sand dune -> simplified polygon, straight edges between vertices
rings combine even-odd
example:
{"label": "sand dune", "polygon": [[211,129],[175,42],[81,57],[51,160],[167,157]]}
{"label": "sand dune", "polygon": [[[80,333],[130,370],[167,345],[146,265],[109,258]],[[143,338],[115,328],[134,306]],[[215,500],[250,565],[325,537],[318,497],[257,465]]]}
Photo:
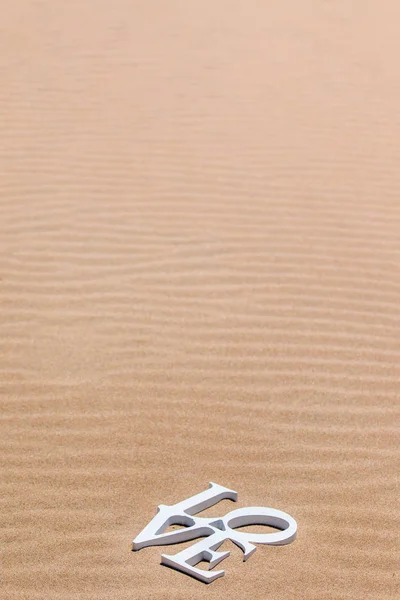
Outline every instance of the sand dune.
{"label": "sand dune", "polygon": [[[352,2],[174,2],[39,2],[16,0],[3,13],[0,40],[0,299],[3,492],[4,599],[40,600],[207,598],[394,600],[398,593],[398,508],[400,308],[400,150],[398,2]],[[223,564],[227,576],[208,586],[159,565],[162,547],[131,553],[131,541],[153,516],[158,503],[175,503],[206,488],[210,480],[239,491],[239,506],[266,505],[286,511],[298,521],[298,540],[287,547],[260,547],[247,564],[237,547]],[[221,515],[234,506],[227,501],[211,510]]]}

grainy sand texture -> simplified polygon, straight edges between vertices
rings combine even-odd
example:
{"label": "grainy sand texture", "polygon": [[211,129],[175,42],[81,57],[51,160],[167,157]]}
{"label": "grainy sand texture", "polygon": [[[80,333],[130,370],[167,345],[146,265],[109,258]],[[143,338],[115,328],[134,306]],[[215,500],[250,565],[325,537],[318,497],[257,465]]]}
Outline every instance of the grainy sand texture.
{"label": "grainy sand texture", "polygon": [[[15,0],[3,5],[0,27],[0,360],[2,491],[1,495],[3,600],[243,600],[394,600],[398,597],[398,501],[400,354],[400,3],[396,0],[279,0],[86,0]],[[298,540],[285,547],[261,546],[246,564],[236,546],[222,565],[227,575],[208,586],[160,565],[160,554],[179,552],[179,546],[131,551],[131,541],[154,515],[158,503],[173,504],[206,488],[210,480],[239,491],[238,505],[226,501],[208,512],[217,516],[239,506],[269,506],[289,513],[299,522]]]}

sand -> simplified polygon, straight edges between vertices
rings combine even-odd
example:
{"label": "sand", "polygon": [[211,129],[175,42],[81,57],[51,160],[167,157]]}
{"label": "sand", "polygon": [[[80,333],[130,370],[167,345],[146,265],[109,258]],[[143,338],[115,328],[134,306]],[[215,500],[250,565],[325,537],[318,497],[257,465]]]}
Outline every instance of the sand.
{"label": "sand", "polygon": [[[233,599],[392,600],[398,596],[398,506],[400,309],[400,148],[399,3],[395,1],[207,1],[15,0],[2,10],[0,44],[0,337],[3,582],[3,600]],[[131,541],[153,516],[158,503],[175,503],[206,488],[210,480],[239,491],[239,506],[260,505],[285,510],[299,522],[298,540],[282,548],[260,547],[246,564],[237,547],[223,564],[227,576],[208,586],[159,564],[164,547],[131,552]],[[211,510],[216,516],[236,507],[227,501]]]}

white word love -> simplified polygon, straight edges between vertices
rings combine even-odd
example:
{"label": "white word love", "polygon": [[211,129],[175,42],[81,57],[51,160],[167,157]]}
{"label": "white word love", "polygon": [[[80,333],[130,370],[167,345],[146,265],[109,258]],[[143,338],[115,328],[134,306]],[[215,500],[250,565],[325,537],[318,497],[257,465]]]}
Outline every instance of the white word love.
{"label": "white word love", "polygon": [[[256,551],[255,543],[274,545],[290,544],[297,537],[297,523],[291,516],[281,511],[264,507],[250,507],[234,510],[220,518],[205,518],[193,516],[225,499],[237,500],[237,492],[211,482],[209,489],[171,506],[159,505],[157,514],[134,540],[132,549],[136,551],[148,546],[173,544],[188,541],[200,537],[207,537],[174,555],[162,554],[161,563],[187,574],[205,583],[209,583],[224,575],[224,570],[206,571],[195,566],[201,561],[210,562],[210,570],[230,555],[230,551],[220,552],[216,551],[225,540],[232,540],[244,553],[244,562]],[[262,534],[238,532],[235,528],[255,524],[267,525],[280,530],[275,533]],[[165,532],[172,525],[180,525],[185,527],[174,531]]]}

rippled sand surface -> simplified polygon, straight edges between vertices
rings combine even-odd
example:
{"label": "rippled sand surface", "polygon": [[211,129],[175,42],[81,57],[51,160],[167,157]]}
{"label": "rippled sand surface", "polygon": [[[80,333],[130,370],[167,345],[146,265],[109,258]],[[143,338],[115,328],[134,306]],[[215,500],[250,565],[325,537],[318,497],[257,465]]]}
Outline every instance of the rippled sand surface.
{"label": "rippled sand surface", "polygon": [[[212,0],[162,1],[93,0],[86,2],[15,0],[3,11],[0,27],[0,372],[1,414],[3,579],[5,600],[243,599],[394,600],[398,595],[396,527],[399,517],[398,497],[400,341],[400,148],[399,3],[395,1],[278,2]],[[227,576],[208,586],[159,565],[162,547],[131,553],[131,541],[163,503],[172,504],[205,489],[211,480],[239,491],[239,506],[266,505],[289,512],[299,523],[298,541],[286,547],[260,547],[246,564],[237,547],[222,565]],[[212,511],[223,514],[235,506],[226,502]]]}

